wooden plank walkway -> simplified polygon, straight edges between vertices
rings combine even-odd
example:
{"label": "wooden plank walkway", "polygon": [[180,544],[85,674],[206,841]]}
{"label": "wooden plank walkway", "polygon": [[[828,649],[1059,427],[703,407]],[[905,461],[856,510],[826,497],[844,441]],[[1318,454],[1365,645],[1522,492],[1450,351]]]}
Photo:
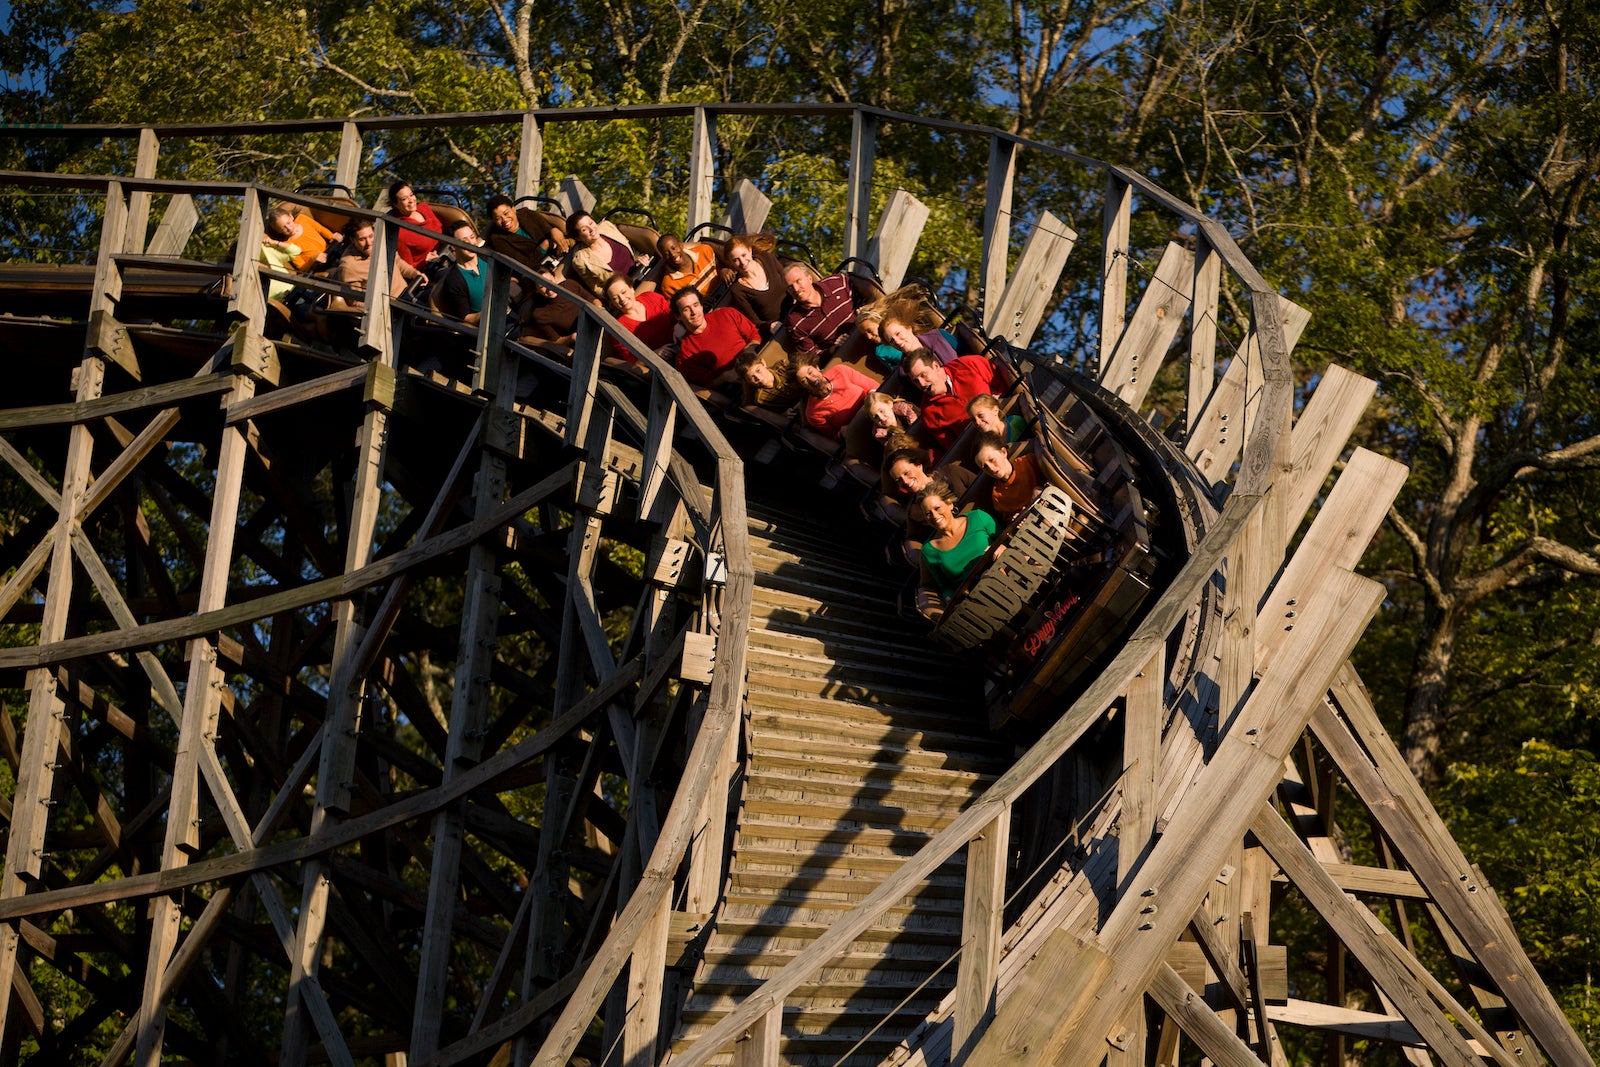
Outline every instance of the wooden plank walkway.
{"label": "wooden plank walkway", "polygon": [[[750,502],[750,531],[757,572],[749,654],[751,765],[732,863],[729,892],[686,1007],[680,1046],[705,1030],[809,944],[984,790],[1010,764],[1012,745],[988,733],[977,669],[937,649],[895,610],[896,576],[853,521],[833,526],[794,507]],[[822,1067],[879,1064],[954,985],[963,885],[958,855],[786,1002],[780,1055],[783,1063]]]}

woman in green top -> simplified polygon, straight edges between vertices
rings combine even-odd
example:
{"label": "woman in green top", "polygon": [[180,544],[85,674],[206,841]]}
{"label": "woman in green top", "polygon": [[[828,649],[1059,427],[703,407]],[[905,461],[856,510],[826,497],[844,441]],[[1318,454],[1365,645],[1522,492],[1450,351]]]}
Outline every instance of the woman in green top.
{"label": "woman in green top", "polygon": [[966,514],[956,513],[957,497],[949,482],[936,474],[918,496],[918,504],[923,510],[934,533],[923,545],[921,557],[925,584],[935,587],[942,598],[948,599],[986,554],[996,534],[994,520],[985,512],[976,509]]}

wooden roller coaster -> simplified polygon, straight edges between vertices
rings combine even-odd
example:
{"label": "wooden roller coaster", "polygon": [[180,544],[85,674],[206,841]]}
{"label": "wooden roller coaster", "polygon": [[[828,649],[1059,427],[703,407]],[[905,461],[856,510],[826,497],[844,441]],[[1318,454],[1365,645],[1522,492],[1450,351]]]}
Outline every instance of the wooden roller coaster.
{"label": "wooden roller coaster", "polygon": [[[427,124],[505,129],[518,146],[515,196],[538,195],[546,126],[619,120],[688,123],[690,229],[713,218],[718,116],[850,126],[843,256],[891,287],[903,276],[927,209],[899,190],[871,227],[874,154],[884,126],[920,129],[990,154],[970,337],[1028,393],[1052,489],[934,629],[899,609],[902,579],[857,508],[866,489],[791,433],[726,417],[604,311],[584,304],[571,351],[517,343],[504,331],[513,263],[488,253],[483,323],[469,328],[402,299],[370,301],[339,330],[311,338],[276,318],[257,255],[269,202],[328,210],[322,195],[159,178],[162,139],[238,136],[218,127],[5,129],[6,137],[105,138],[133,146],[127,175],[0,173],[0,189],[76,195],[99,227],[93,265],[0,265],[0,334],[8,357],[0,477],[23,518],[0,546],[0,673],[27,706],[0,716],[6,836],[0,910],[0,1062],[740,1065],[1289,1063],[1285,1031],[1316,1032],[1325,1061],[1587,1065],[1591,1058],[1532,967],[1497,899],[1407,772],[1347,657],[1384,593],[1353,571],[1406,474],[1394,461],[1345,444],[1375,385],[1337,366],[1293,369],[1290,353],[1309,315],[1269,286],[1220,226],[1134,172],[998,132],[843,105],[718,105],[427,116]],[[1017,162],[1035,153],[1104,177],[1101,253],[1079,285],[1099,309],[1096,348],[1077,371],[1030,350],[1079,235],[1047,212],[1010,256]],[[359,205],[364,140],[420,119],[266,123],[259,132],[338,137],[339,212],[375,220],[371,293],[384,291],[402,222]],[[1160,430],[1148,419],[1152,381],[1181,336],[1187,411]],[[1273,933],[1287,899],[1326,935],[1324,959],[1291,959]],[[237,222],[228,261],[186,255],[200,211]],[[724,182],[729,229],[758,230],[766,207],[754,184]],[[612,365],[618,340],[649,373]]]}

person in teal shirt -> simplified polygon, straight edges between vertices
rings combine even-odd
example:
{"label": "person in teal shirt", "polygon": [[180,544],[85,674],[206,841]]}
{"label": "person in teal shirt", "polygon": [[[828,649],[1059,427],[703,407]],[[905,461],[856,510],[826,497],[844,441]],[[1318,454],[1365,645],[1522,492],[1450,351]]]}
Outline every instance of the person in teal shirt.
{"label": "person in teal shirt", "polygon": [[985,512],[975,509],[965,514],[957,514],[957,496],[947,480],[936,474],[919,495],[917,501],[934,533],[922,546],[921,557],[925,580],[923,584],[933,586],[942,598],[948,599],[983,559],[996,535],[995,520]]}

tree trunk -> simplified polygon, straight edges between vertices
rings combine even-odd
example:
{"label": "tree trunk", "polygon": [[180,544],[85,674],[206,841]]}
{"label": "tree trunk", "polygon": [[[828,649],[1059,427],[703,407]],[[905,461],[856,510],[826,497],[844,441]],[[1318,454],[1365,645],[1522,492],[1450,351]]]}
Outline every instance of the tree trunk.
{"label": "tree trunk", "polygon": [[1402,752],[1409,768],[1424,788],[1431,791],[1442,778],[1441,748],[1447,709],[1447,695],[1451,666],[1460,619],[1455,611],[1430,606],[1424,617],[1425,638],[1415,653],[1407,694],[1402,733]]}

